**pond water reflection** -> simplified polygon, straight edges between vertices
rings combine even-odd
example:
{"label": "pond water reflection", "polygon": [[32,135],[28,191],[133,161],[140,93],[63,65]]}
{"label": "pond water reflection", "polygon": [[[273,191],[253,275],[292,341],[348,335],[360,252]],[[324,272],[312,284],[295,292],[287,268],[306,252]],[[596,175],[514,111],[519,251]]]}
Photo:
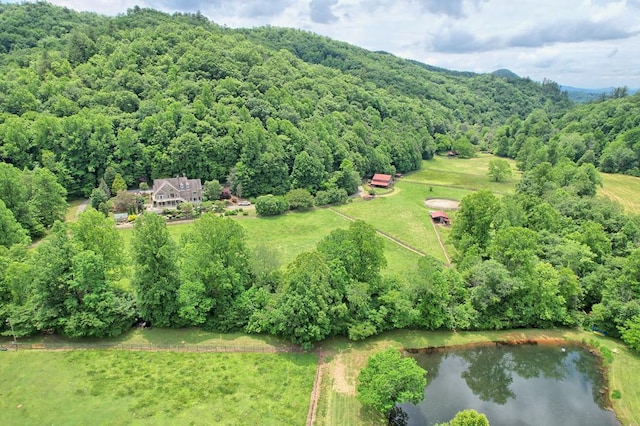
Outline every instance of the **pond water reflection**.
{"label": "pond water reflection", "polygon": [[429,425],[449,421],[459,411],[470,408],[486,414],[492,426],[509,425],[564,425],[597,426],[620,425],[613,413],[603,408],[605,402],[600,392],[603,384],[599,361],[587,350],[579,346],[531,345],[512,346],[484,346],[471,348],[449,349],[429,354],[412,354],[418,363],[428,371],[424,402],[418,405],[404,404],[400,406],[408,415],[408,425]]}

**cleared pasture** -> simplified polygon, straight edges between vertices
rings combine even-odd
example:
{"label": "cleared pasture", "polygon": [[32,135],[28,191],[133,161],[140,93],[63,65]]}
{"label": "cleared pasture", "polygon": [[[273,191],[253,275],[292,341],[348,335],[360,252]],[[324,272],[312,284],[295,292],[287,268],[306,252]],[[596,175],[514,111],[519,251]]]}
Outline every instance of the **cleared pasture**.
{"label": "cleared pasture", "polygon": [[470,159],[451,158],[438,156],[431,160],[423,161],[421,170],[407,174],[405,180],[424,183],[434,186],[454,187],[474,191],[484,189],[503,194],[515,192],[515,186],[522,174],[515,169],[515,161],[510,159],[503,159],[511,165],[513,176],[500,182],[493,181],[488,175],[489,162],[497,157],[487,154],[479,154],[478,156]]}
{"label": "cleared pasture", "polygon": [[439,244],[430,219],[429,210],[424,204],[425,198],[447,198],[459,200],[472,192],[465,189],[430,186],[400,179],[394,186],[394,191],[384,196],[380,196],[368,201],[358,200],[346,205],[337,206],[336,210],[355,218],[363,220],[378,229],[425,253],[446,263],[446,259]]}

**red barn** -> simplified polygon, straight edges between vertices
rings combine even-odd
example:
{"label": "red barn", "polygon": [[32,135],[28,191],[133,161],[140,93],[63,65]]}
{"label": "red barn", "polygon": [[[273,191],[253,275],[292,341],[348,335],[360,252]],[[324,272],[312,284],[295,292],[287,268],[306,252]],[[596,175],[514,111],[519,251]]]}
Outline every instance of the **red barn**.
{"label": "red barn", "polygon": [[446,213],[441,211],[431,211],[430,214],[431,218],[433,222],[442,224],[447,225],[451,224],[450,223],[450,219]]}
{"label": "red barn", "polygon": [[374,174],[373,178],[371,180],[371,185],[374,186],[382,187],[387,188],[391,185],[392,181],[392,177],[391,175],[381,174]]}

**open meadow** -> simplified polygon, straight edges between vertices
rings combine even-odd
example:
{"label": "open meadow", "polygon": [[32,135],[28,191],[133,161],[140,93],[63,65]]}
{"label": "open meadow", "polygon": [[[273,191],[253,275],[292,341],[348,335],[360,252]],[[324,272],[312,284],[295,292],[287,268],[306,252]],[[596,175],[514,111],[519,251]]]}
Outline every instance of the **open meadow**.
{"label": "open meadow", "polygon": [[619,174],[610,174],[600,173],[603,181],[603,186],[598,189],[598,195],[606,197],[621,204],[627,214],[640,214],[640,178],[632,176]]}
{"label": "open meadow", "polygon": [[82,350],[78,351],[20,351],[3,352],[0,367],[0,410],[3,424],[11,425],[28,424],[59,424],[76,425],[95,424],[114,425],[137,424],[165,424],[220,425],[255,424],[266,425],[303,424],[308,412],[309,398],[315,378],[317,358],[314,354],[206,353],[109,350]]}
{"label": "open meadow", "polygon": [[499,194],[514,192],[516,183],[520,180],[521,172],[516,170],[514,160],[503,158],[501,159],[508,162],[512,170],[512,176],[500,182],[496,182],[488,176],[489,162],[498,157],[488,154],[479,153],[476,157],[468,159],[454,158],[443,156],[436,156],[431,160],[423,161],[421,170],[408,174],[405,180],[424,183],[433,186],[464,189],[471,191],[486,189]]}

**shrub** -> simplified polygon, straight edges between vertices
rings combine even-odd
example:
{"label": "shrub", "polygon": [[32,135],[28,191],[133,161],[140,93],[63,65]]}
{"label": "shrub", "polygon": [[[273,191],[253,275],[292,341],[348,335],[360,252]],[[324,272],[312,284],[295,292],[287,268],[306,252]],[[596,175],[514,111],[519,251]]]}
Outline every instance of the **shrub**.
{"label": "shrub", "polygon": [[619,328],[621,333],[622,339],[629,347],[635,350],[640,352],[640,315],[636,315],[636,316],[632,318],[625,321],[624,326]]}
{"label": "shrub", "polygon": [[222,213],[226,207],[226,202],[222,200],[218,200],[213,203],[213,212],[218,213]]}
{"label": "shrub", "polygon": [[316,195],[315,202],[318,206],[324,205],[335,204],[344,204],[348,200],[348,196],[346,190],[339,188],[332,188],[325,191],[318,191]]}
{"label": "shrub", "polygon": [[288,203],[291,210],[307,210],[314,206],[314,198],[308,190],[304,189],[293,189],[286,194],[285,197]]}
{"label": "shrub", "polygon": [[265,195],[261,196],[256,200],[255,207],[257,214],[261,216],[271,216],[278,215],[283,213],[289,208],[287,200],[283,196]]}

